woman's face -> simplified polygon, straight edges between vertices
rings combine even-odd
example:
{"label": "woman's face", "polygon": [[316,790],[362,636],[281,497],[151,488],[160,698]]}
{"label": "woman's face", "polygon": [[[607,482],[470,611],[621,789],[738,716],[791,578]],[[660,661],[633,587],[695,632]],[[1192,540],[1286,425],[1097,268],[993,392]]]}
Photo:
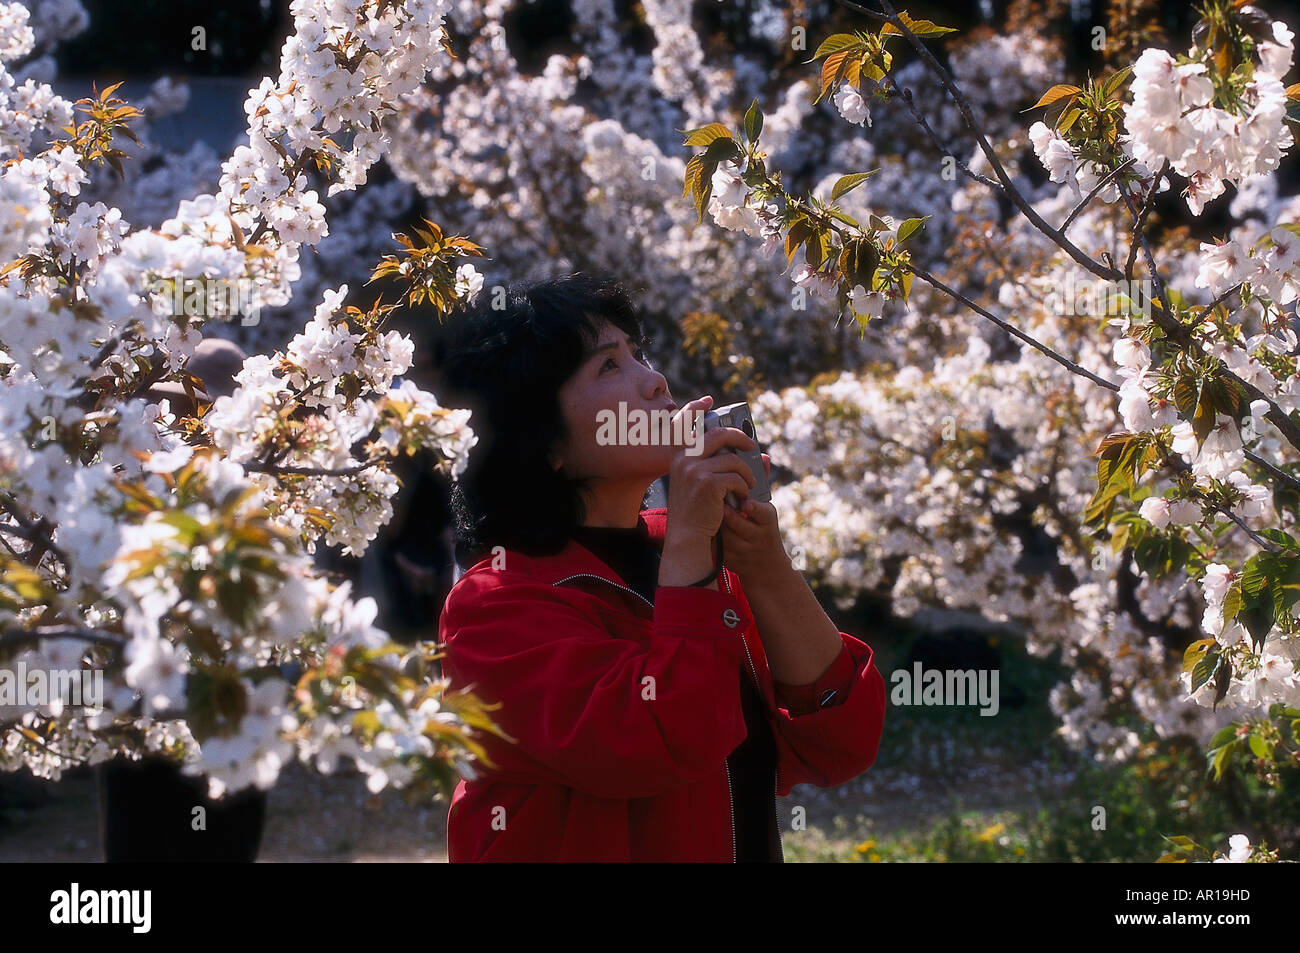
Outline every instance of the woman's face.
{"label": "woman's face", "polygon": [[[627,334],[609,321],[604,323],[595,346],[559,392],[560,407],[568,428],[568,438],[554,448],[552,460],[568,478],[591,477],[594,483],[641,483],[644,487],[671,470],[672,447],[664,443],[661,422],[676,410],[665,377],[649,365],[643,352],[630,341]],[[634,419],[644,414],[644,439],[631,432]],[[619,426],[620,418],[626,419],[626,431]],[[627,405],[620,415],[620,401]]]}

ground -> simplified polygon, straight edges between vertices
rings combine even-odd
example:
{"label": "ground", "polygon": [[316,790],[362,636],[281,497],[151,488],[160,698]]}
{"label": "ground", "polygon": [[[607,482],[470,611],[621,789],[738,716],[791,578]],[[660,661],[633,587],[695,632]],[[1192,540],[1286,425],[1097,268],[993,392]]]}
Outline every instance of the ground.
{"label": "ground", "polygon": [[[938,824],[962,815],[977,842],[1000,830],[1007,811],[1028,817],[1063,794],[1073,777],[1070,759],[1054,736],[1055,720],[1046,705],[1046,693],[1060,672],[1017,651],[1001,658],[1004,704],[998,717],[981,717],[975,709],[889,707],[877,761],[866,773],[831,790],[803,784],[776,803],[787,861],[874,858],[860,846],[898,836],[923,839]],[[326,778],[295,764],[284,771],[270,794],[260,861],[446,861],[446,802],[412,807],[393,791],[370,796],[356,771]],[[25,808],[7,810],[8,826],[0,826],[0,861],[100,861],[95,783],[89,774],[78,771],[57,785],[24,778]],[[875,643],[882,672],[910,662],[908,642],[881,637]],[[993,834],[999,859],[1017,859],[1015,842]],[[898,857],[933,859],[933,854],[918,850]],[[807,828],[793,829],[802,806]]]}
{"label": "ground", "polygon": [[[1032,810],[1044,802],[1044,791],[1059,783],[1040,761],[1013,759],[1006,750],[973,747],[950,736],[919,745],[899,743],[882,751],[882,762],[849,783],[827,790],[804,784],[777,801],[786,859],[793,861],[843,854],[867,839],[902,831],[917,831],[958,809],[992,813],[1003,810]],[[411,806],[393,791],[370,796],[359,773],[321,777],[296,764],[285,770],[270,794],[260,862],[307,862],[446,861],[446,803]],[[0,862],[101,861],[94,779],[79,772],[56,784],[24,778],[27,807],[9,812],[10,825],[0,829]],[[791,830],[796,807],[804,807],[808,830]],[[914,765],[896,763],[904,749],[920,755]]]}

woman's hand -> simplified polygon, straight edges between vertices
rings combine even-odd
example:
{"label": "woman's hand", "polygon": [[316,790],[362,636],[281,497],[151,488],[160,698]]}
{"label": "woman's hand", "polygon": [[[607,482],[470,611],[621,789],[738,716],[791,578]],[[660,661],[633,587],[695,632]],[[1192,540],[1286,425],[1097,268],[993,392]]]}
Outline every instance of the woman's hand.
{"label": "woman's hand", "polygon": [[[724,549],[724,563],[744,580],[753,580],[773,576],[791,568],[790,559],[784,548],[775,507],[769,502],[745,499],[740,510],[735,510],[725,504],[721,530]],[[765,470],[770,477],[770,458],[765,452],[762,456]]]}
{"label": "woman's hand", "polygon": [[[738,428],[720,427],[694,436],[699,454],[688,454],[684,447],[675,447],[670,471],[667,511],[666,539],[684,539],[709,543],[719,530],[726,510],[725,495],[729,490],[744,498],[756,481],[747,464],[736,453],[722,452],[727,446],[749,451],[757,443]],[[706,396],[689,402],[678,414],[684,417],[684,426],[689,428],[697,411],[708,411],[713,398]]]}

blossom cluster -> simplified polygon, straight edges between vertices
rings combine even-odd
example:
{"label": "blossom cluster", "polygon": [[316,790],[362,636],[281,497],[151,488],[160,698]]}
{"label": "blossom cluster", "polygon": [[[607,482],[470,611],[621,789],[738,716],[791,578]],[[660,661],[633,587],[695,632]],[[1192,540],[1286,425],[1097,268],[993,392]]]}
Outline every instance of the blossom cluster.
{"label": "blossom cluster", "polygon": [[[187,199],[157,229],[132,229],[115,206],[75,200],[96,185],[92,153],[57,137],[74,110],[40,82],[17,87],[0,67],[0,152],[11,157],[0,177],[0,254],[24,264],[0,280],[0,478],[8,578],[22,578],[21,590],[6,590],[0,615],[9,634],[31,632],[3,650],[3,663],[106,669],[110,688],[97,706],[38,705],[0,724],[0,766],[56,778],[69,764],[162,750],[209,779],[211,793],[270,784],[291,756],[329,766],[343,750],[370,776],[371,789],[404,784],[436,763],[464,760],[454,743],[463,699],[437,699],[435,682],[412,678],[375,620],[378,606],[319,575],[310,557],[316,539],[361,552],[390,515],[396,484],[383,459],[429,446],[457,473],[473,440],[466,413],[448,411],[401,376],[411,365],[412,341],[383,327],[383,312],[361,315],[342,306],[347,286],[327,294],[312,319],[280,354],[250,356],[236,378],[239,387],[203,415],[185,416],[143,393],[150,383],[182,372],[211,316],[176,315],[167,283],[193,278],[246,282],[256,305],[288,303],[300,248],[326,236],[324,206],[306,178],[313,166],[336,171],[330,192],[356,188],[385,147],[384,119],[433,67],[446,62],[443,0],[330,3],[293,0],[294,29],[283,48],[279,80],[265,79],[246,103],[250,137],[226,162],[218,191]],[[21,4],[0,4],[0,62],[30,51],[34,39]],[[387,687],[388,702],[366,691],[339,692],[361,675]],[[473,269],[460,270],[457,293],[469,299],[481,286]],[[296,687],[279,674],[290,662],[303,666]]]}
{"label": "blossom cluster", "polygon": [[1209,52],[1193,48],[1184,63],[1158,48],[1145,50],[1133,67],[1132,104],[1125,111],[1125,121],[1133,141],[1133,155],[1153,168],[1167,161],[1173,170],[1189,181],[1184,193],[1190,210],[1199,215],[1207,202],[1223,194],[1225,181],[1236,184],[1248,177],[1276,170],[1285,151],[1293,144],[1292,133],[1284,121],[1288,99],[1282,80],[1292,66],[1294,34],[1284,22],[1274,20],[1271,40],[1257,44],[1260,62],[1243,91],[1237,109],[1232,112],[1215,104],[1215,87],[1203,61]]}

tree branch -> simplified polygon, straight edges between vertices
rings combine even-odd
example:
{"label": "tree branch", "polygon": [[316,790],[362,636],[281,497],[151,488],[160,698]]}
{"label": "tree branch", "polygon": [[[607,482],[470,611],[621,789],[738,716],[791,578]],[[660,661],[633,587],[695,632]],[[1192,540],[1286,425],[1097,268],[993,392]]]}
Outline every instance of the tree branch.
{"label": "tree branch", "polygon": [[1275,478],[1287,483],[1296,489],[1300,489],[1300,478],[1282,470],[1250,450],[1243,450],[1245,457],[1266,471]]}
{"label": "tree branch", "polygon": [[[1200,497],[1204,500],[1203,505],[1212,512],[1219,512],[1226,516],[1240,528],[1263,549],[1271,553],[1277,553],[1277,549],[1274,545],[1256,534],[1229,508],[1217,502],[1208,499],[1203,491],[1193,484],[1193,494]],[[1158,439],[1155,444],[1164,464],[1179,473],[1190,474],[1193,469],[1179,456],[1170,454]]]}
{"label": "tree branch", "polygon": [[27,555],[32,560],[31,565],[37,566],[47,551],[55,554],[66,566],[69,562],[68,556],[58,545],[53,542],[48,521],[43,517],[35,521],[26,516],[21,503],[9,491],[2,491],[0,497],[3,511],[14,519],[26,535],[22,537],[32,542],[33,548]]}
{"label": "tree branch", "polygon": [[97,644],[102,644],[120,648],[126,644],[126,637],[115,634],[79,626],[51,626],[34,629],[13,629],[0,633],[0,647],[29,644],[33,644],[41,640],[59,638],[70,638]]}
{"label": "tree branch", "polygon": [[341,476],[354,475],[376,465],[385,458],[377,457],[364,462],[347,467],[334,469],[323,467],[298,467],[275,464],[265,464],[255,463],[245,467],[246,472],[257,472],[276,475],[333,476]]}
{"label": "tree branch", "polygon": [[1089,380],[1111,391],[1119,391],[1119,385],[1100,377],[1034,339],[1006,321],[985,309],[964,295],[937,279],[926,271],[911,264],[904,262],[902,266],[929,284],[992,322],[1004,330],[1033,347],[1072,372]]}
{"label": "tree branch", "polygon": [[951,76],[914,32],[902,22],[889,0],[880,0],[887,13],[883,14],[847,0],[836,1],[865,15],[891,24],[906,38],[942,84],[956,105],[965,123],[976,139],[1002,186],[1003,192],[1038,230],[1048,237],[1085,269],[1101,278],[1115,281],[1124,277],[1119,270],[1100,264],[1074,245],[1061,231],[1050,226],[1032,207],[1011,181],[1001,161],[985,136],[965,96],[957,88]]}

